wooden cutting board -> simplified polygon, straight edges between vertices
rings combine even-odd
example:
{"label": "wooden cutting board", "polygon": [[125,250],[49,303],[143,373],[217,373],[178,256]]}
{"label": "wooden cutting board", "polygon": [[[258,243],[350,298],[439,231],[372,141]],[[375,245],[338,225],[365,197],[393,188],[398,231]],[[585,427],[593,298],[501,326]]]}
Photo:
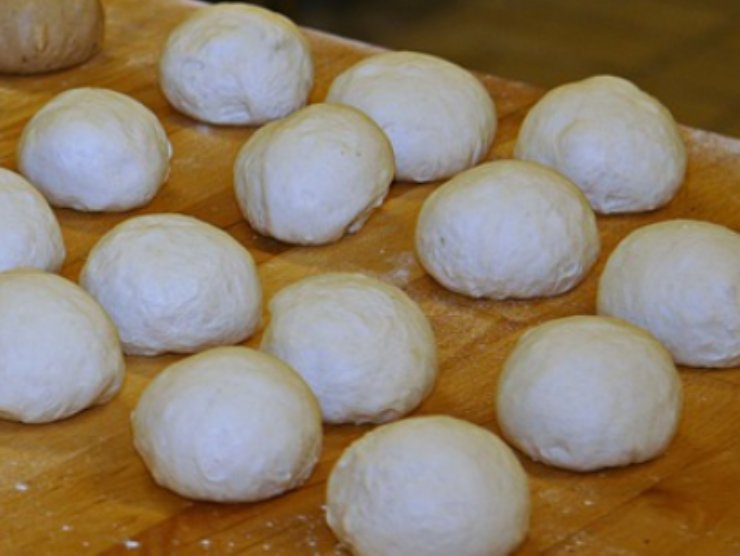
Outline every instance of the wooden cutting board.
{"label": "wooden cutting board", "polygon": [[[59,210],[69,255],[62,274],[75,280],[87,252],[100,235],[125,218],[142,213],[179,212],[195,216],[226,230],[248,247],[257,261],[267,300],[279,289],[304,276],[323,271],[361,271],[397,284],[419,302],[434,324],[441,357],[441,376],[434,392],[415,414],[451,414],[497,431],[493,404],[495,383],[503,361],[519,334],[527,327],[558,316],[593,313],[596,279],[615,244],[634,228],[656,221],[680,217],[710,220],[737,229],[740,225],[740,142],[698,130],[683,129],[690,153],[687,180],[673,203],[655,213],[598,218],[604,248],[598,264],[583,284],[564,296],[529,302],[474,301],[445,291],[424,274],[413,256],[414,223],[422,201],[437,185],[395,185],[388,200],[357,235],[325,247],[299,249],[255,235],[240,216],[232,190],[231,166],[236,152],[253,130],[245,128],[219,128],[197,123],[172,111],[158,90],[155,66],[167,32],[198,5],[175,0],[107,0],[108,32],[104,51],[85,66],[44,76],[16,78],[0,77],[0,165],[15,169],[15,145],[25,123],[44,102],[65,89],[82,86],[107,87],[130,94],[155,110],[165,125],[175,149],[171,178],[153,202],[143,209],[122,215],[91,215]],[[324,452],[317,469],[305,486],[280,498],[257,504],[227,505],[193,503],[156,486],[133,450],[128,417],[144,387],[156,373],[179,357],[128,358],[128,377],[122,393],[112,402],[59,423],[37,426],[0,422],[0,554],[276,554],[280,555],[343,554],[322,518],[326,476],[344,447],[368,427],[326,427]],[[667,454],[646,464],[591,474],[566,473],[520,458],[531,479],[533,509],[531,530],[520,554],[740,554],[740,370],[707,371],[682,369],[686,406],[680,429]],[[488,76],[481,77],[498,105],[500,128],[489,159],[510,156],[516,131],[525,112],[543,92],[529,86]],[[312,102],[321,101],[333,76],[377,48],[309,31],[318,71]],[[259,345],[257,336],[246,345]]]}

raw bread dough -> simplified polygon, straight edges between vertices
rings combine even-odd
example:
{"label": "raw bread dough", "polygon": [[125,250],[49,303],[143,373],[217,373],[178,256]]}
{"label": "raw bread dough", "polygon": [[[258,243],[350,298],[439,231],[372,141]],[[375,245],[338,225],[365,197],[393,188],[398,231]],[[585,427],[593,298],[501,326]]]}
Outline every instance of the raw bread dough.
{"label": "raw bread dough", "polygon": [[176,109],[196,119],[215,124],[233,124],[256,125],[285,116],[306,104],[313,81],[313,64],[308,43],[298,28],[287,18],[263,8],[238,4],[223,4],[199,9],[170,34],[160,60],[160,83],[165,96]]}
{"label": "raw bread dough", "polygon": [[706,222],[687,220],[671,220],[639,228],[624,239],[610,256],[600,279],[598,294],[598,312],[627,320],[650,331],[667,346],[677,363],[697,367],[734,367],[740,365],[740,234],[722,226]]}
{"label": "raw bread dough", "polygon": [[593,316],[577,316],[553,320],[529,330],[520,339],[506,361],[498,383],[497,402],[498,420],[504,434],[511,442],[534,459],[555,466],[577,471],[588,471],[646,461],[664,452],[675,433],[681,412],[682,394],[680,378],[667,350],[650,334],[623,321]]}
{"label": "raw bread dough", "polygon": [[249,502],[269,498],[301,485],[311,473],[320,455],[322,432],[319,407],[309,388],[292,369],[272,356],[242,347],[223,347],[209,350],[171,365],[155,378],[144,392],[132,414],[134,444],[158,484],[188,498],[221,502]]}
{"label": "raw bread dough", "polygon": [[243,214],[253,228],[259,232],[286,242],[309,245],[328,243],[360,229],[373,210],[381,204],[387,193],[394,174],[393,151],[384,133],[364,114],[349,107],[337,105],[317,104],[306,108],[285,119],[270,124],[257,131],[240,151],[234,169],[236,195]]}
{"label": "raw bread dough", "polygon": [[15,268],[27,267],[56,272],[61,268],[65,257],[65,249],[59,223],[44,197],[23,178],[11,171],[0,168],[0,272]]}
{"label": "raw bread dough", "polygon": [[132,218],[112,228],[93,248],[81,273],[80,282],[106,309],[116,323],[126,354],[155,355],[167,352],[190,353],[210,346],[241,342],[253,333],[259,324],[261,311],[261,287],[252,257],[244,247],[222,230],[191,217],[173,214],[158,214]]}
{"label": "raw bread dough", "polygon": [[424,313],[402,290],[364,275],[347,273],[328,273],[304,279],[280,291],[270,302],[271,321],[264,334],[261,348],[284,360],[299,372],[311,387],[321,404],[324,421],[331,423],[353,423],[382,422],[396,419],[414,409],[432,389],[437,373],[436,345],[432,328]]}
{"label": "raw bread dough", "polygon": [[24,129],[18,148],[18,164],[21,172],[42,192],[52,205],[84,211],[125,211],[148,203],[168,176],[172,149],[162,125],[150,110],[132,98],[111,90],[95,88],[81,88],[66,91],[58,95],[37,112]]}
{"label": "raw bread dough", "polygon": [[686,150],[672,116],[663,105],[628,81],[612,76],[598,76],[564,85],[549,92],[530,110],[522,125],[515,149],[516,158],[536,161],[555,168],[567,176],[583,190],[595,210],[600,213],[621,213],[647,211],[663,206],[671,200],[682,182],[686,167]]}
{"label": "raw bread dough", "polygon": [[483,85],[469,72],[447,61],[430,55],[411,52],[390,52],[375,55],[360,62],[339,75],[332,84],[327,96],[327,101],[351,105],[368,114],[383,129],[390,139],[395,153],[397,179],[422,182],[445,178],[474,165],[485,156],[493,140],[497,123],[494,103]]}
{"label": "raw bread dough", "polygon": [[0,384],[0,418],[29,423],[45,423],[65,418],[94,405],[104,404],[118,392],[123,382],[125,369],[123,356],[114,325],[99,305],[78,286],[56,275],[28,269],[0,272]]}
{"label": "raw bread dough", "polygon": [[458,175],[438,189],[425,201],[417,223],[416,236],[416,250],[422,264],[435,279],[448,289],[468,296],[500,299],[557,295],[571,289],[584,278],[598,256],[600,244],[595,217],[586,199],[574,184],[554,171],[534,163],[510,160],[487,163]]}
{"label": "raw bread dough", "polygon": [[519,545],[527,533],[529,517],[529,497],[527,477],[512,451],[497,437],[487,430],[462,420],[444,416],[407,419],[377,428],[352,444],[339,459],[329,477],[327,497],[327,522],[338,537],[358,556],[493,556],[507,554]]}

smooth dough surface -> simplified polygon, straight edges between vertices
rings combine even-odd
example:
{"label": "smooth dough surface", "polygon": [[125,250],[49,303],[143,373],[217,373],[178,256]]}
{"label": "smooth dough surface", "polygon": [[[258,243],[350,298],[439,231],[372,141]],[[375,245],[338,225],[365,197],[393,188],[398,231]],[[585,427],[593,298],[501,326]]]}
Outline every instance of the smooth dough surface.
{"label": "smooth dough surface", "polygon": [[33,270],[22,269],[0,272],[0,384],[0,418],[29,423],[44,423],[66,418],[91,406],[106,403],[118,392],[124,379],[124,360],[114,325],[103,310],[89,295],[76,285],[56,275]]}
{"label": "smooth dough surface", "polygon": [[264,8],[233,3],[199,8],[171,33],[164,48],[159,67],[160,85],[169,102],[178,110],[198,120],[215,124],[256,125],[285,116],[306,104],[313,81],[313,64],[308,42],[297,27],[287,18]]}
{"label": "smooth dough surface", "polygon": [[642,227],[628,235],[610,255],[599,282],[597,307],[599,313],[618,317],[647,329],[666,345],[677,363],[690,366],[726,368],[740,366],[740,234],[728,228],[712,223],[692,220],[670,220]]}
{"label": "smooth dough surface", "polygon": [[520,339],[506,360],[499,381],[497,395],[498,420],[504,434],[511,442],[534,459],[555,466],[577,471],[588,471],[646,461],[664,452],[676,431],[682,407],[682,390],[679,375],[667,350],[646,331],[619,320],[592,316],[577,316],[553,320],[529,330]]}
{"label": "smooth dough surface", "polygon": [[103,236],[91,251],[81,273],[80,282],[106,309],[116,323],[126,354],[155,355],[166,352],[190,353],[210,346],[240,342],[252,334],[259,324],[261,308],[261,287],[252,257],[244,247],[222,230],[194,218],[175,214],[157,214],[132,218],[116,226]]}
{"label": "smooth dough surface", "polygon": [[327,95],[327,101],[354,106],[371,117],[387,134],[394,149],[396,165],[396,178],[405,181],[422,182],[445,178],[472,166],[485,156],[493,140],[497,125],[495,105],[485,88],[471,73],[450,62],[430,55],[412,52],[389,52],[372,56],[349,68],[335,79]]}
{"label": "smooth dough surface", "polygon": [[261,348],[284,360],[299,372],[314,391],[321,405],[324,421],[331,423],[352,423],[383,422],[396,419],[414,409],[433,388],[437,372],[437,361],[435,339],[430,323],[416,303],[399,288],[360,274],[342,273],[329,273],[306,278],[280,291],[270,302],[271,320],[264,334]]}
{"label": "smooth dough surface", "polygon": [[35,185],[54,206],[85,211],[124,211],[144,205],[152,199],[168,175],[172,149],[164,129],[158,119],[147,107],[130,97],[111,90],[95,88],[80,88],[66,91],[56,96],[36,113],[24,129],[18,146],[18,163],[20,171]]}
{"label": "smooth dough surface", "polygon": [[446,288],[464,295],[496,299],[527,298],[556,295],[569,290],[582,280],[599,255],[600,243],[595,217],[587,201],[577,187],[557,172],[535,163],[509,160],[484,164],[460,174],[439,188],[424,202],[416,227],[416,252],[424,268]]}
{"label": "smooth dough surface", "polygon": [[302,484],[312,472],[320,454],[322,433],[319,407],[309,388],[292,369],[272,356],[251,349],[238,347],[222,347],[212,349],[173,364],[156,377],[145,390],[132,414],[134,445],[158,484],[188,498],[221,502],[251,502],[275,496]]}
{"label": "smooth dough surface", "polygon": [[284,119],[264,126],[254,134],[241,150],[235,163],[234,174],[236,195],[242,212],[253,228],[261,233],[289,243],[312,245],[335,241],[347,233],[354,233],[362,227],[372,211],[381,204],[388,192],[394,173],[393,151],[383,131],[364,114],[350,107],[338,105],[316,104],[303,109]]}
{"label": "smooth dough surface", "polygon": [[558,87],[549,92],[530,110],[521,127],[515,149],[516,158],[535,161],[553,167],[567,176],[583,190],[595,210],[600,213],[621,213],[647,211],[663,206],[672,199],[683,180],[686,167],[686,150],[673,117],[661,103],[626,80],[611,76],[597,76]]}
{"label": "smooth dough surface", "polygon": [[508,554],[519,545],[527,534],[530,506],[527,477],[512,451],[493,433],[468,422],[445,416],[432,416],[407,419],[377,428],[352,444],[343,454],[330,474],[327,492],[327,522],[340,540],[359,556],[494,556]]}

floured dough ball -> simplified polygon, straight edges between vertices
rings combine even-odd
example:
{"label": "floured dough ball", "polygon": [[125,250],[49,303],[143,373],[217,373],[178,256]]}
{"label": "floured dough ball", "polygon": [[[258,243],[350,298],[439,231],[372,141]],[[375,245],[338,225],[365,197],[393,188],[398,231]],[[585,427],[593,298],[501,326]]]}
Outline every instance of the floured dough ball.
{"label": "floured dough ball", "polygon": [[664,452],[675,433],[681,412],[682,390],[679,376],[667,350],[650,333],[619,320],[589,316],[578,316],[553,320],[532,329],[522,336],[506,361],[499,382],[497,396],[498,421],[506,437],[532,458],[554,466],[577,471],[590,471],[646,461]]}
{"label": "floured dough ball", "polygon": [[595,217],[586,199],[574,184],[554,171],[534,163],[518,161],[498,161],[485,164],[460,174],[435,191],[424,203],[416,227],[416,250],[422,264],[429,273],[446,288],[464,295],[496,299],[527,298],[556,295],[569,290],[582,280],[597,258],[600,246]]}
{"label": "floured dough ball", "polygon": [[362,227],[372,211],[381,204],[387,193],[394,174],[393,151],[383,132],[365,115],[349,107],[337,105],[317,104],[306,108],[285,119],[267,125],[256,132],[240,151],[234,169],[236,195],[242,212],[253,228],[262,234],[290,243],[313,245],[335,241],[347,233],[354,233]]}
{"label": "floured dough ball", "polygon": [[59,223],[44,197],[23,178],[11,171],[0,168],[0,272],[15,268],[27,267],[56,272],[61,268],[65,257],[65,249]]}
{"label": "floured dough ball", "polygon": [[655,99],[624,79],[610,76],[598,76],[555,88],[549,92],[530,110],[521,127],[515,150],[516,158],[536,161],[555,168],[567,176],[583,190],[595,210],[600,213],[622,213],[646,211],[663,206],[673,198],[683,179],[686,167],[686,151],[676,125],[669,111]]}
{"label": "floured dough ball", "polygon": [[377,428],[352,444],[342,455],[329,476],[327,495],[327,522],[340,540],[359,556],[413,555],[418,556],[494,556],[508,554],[519,545],[527,534],[530,504],[527,477],[512,451],[492,432],[464,421],[444,416],[432,416],[404,420]]}
{"label": "floured dough ball", "polygon": [[65,418],[92,406],[106,403],[118,392],[123,382],[125,369],[123,356],[114,325],[103,310],[89,295],[76,285],[56,275],[33,270],[20,269],[0,273],[0,381],[0,418],[29,423],[45,423]]}
{"label": "floured dough ball", "polygon": [[669,349],[677,363],[691,366],[726,368],[740,365],[740,234],[722,226],[706,222],[687,220],[671,220],[639,228],[624,239],[610,256],[600,279],[598,291],[598,313],[624,319],[650,331]]}
{"label": "floured dough ball", "polygon": [[397,180],[422,182],[445,178],[472,166],[485,156],[493,140],[497,123],[494,103],[485,88],[472,74],[452,63],[430,55],[410,52],[389,52],[372,56],[351,67],[336,78],[327,94],[327,101],[351,105],[368,114],[390,138],[395,154]]}
{"label": "floured dough ball", "polygon": [[313,81],[313,64],[308,43],[298,28],[287,18],[263,8],[238,4],[224,4],[199,9],[171,33],[164,48],[159,67],[161,87],[169,102],[179,111],[198,120],[215,124],[257,125],[285,116],[306,104]]}
{"label": "floured dough ball", "polygon": [[238,343],[250,336],[259,325],[261,309],[261,289],[255,265],[249,252],[228,234],[215,227],[191,217],[173,214],[157,214],[132,218],[116,226],[100,239],[90,253],[81,273],[80,282],[104,307],[117,325],[125,353],[137,355],[155,355],[167,352],[188,353],[216,345]]}
{"label": "floured dough ball", "polygon": [[249,502],[269,498],[301,485],[311,473],[319,457],[322,439],[320,412],[316,401],[308,387],[292,369],[273,357],[247,348],[225,347],[209,350],[171,365],[155,378],[144,392],[132,414],[134,445],[158,484],[183,496],[195,499],[220,502]]}
{"label": "floured dough ball", "polygon": [[142,104],[127,96],[111,90],[92,88],[81,88],[66,91],[57,96],[36,113],[24,129],[18,148],[18,164],[21,172],[42,192],[52,205],[84,211],[123,211],[144,205],[150,201],[167,178],[172,150],[165,131],[156,116]]}

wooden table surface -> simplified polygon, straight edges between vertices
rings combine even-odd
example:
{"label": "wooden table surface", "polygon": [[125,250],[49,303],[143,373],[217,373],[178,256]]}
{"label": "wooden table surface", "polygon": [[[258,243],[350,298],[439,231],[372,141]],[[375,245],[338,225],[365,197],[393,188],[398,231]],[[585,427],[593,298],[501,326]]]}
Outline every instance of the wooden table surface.
{"label": "wooden table surface", "polygon": [[[326,271],[362,271],[397,284],[419,302],[434,324],[441,357],[440,377],[435,391],[414,414],[452,414],[497,431],[493,402],[497,374],[516,337],[527,327],[558,316],[593,313],[597,278],[615,243],[636,227],[660,220],[682,217],[710,220],[737,229],[740,225],[740,141],[690,129],[683,130],[690,152],[687,180],[673,202],[655,213],[598,218],[604,248],[596,268],[576,290],[556,298],[527,302],[474,301],[445,291],[424,274],[413,255],[413,230],[420,204],[436,185],[395,185],[388,200],[357,235],[328,246],[313,248],[293,247],[257,236],[240,217],[232,190],[231,166],[237,150],[253,131],[246,128],[219,128],[197,123],[172,111],[158,89],[155,67],[166,33],[198,5],[174,0],[107,0],[108,28],[104,51],[83,67],[42,76],[16,78],[0,77],[0,165],[15,169],[15,147],[22,128],[41,104],[67,88],[94,85],[125,92],[145,103],[161,117],[175,150],[171,179],[148,207],[126,214],[93,215],[58,209],[69,254],[62,274],[75,280],[87,252],[102,233],[133,214],[175,211],[195,216],[226,230],[248,247],[257,261],[267,300],[279,289],[308,274]],[[155,485],[132,447],[128,416],[146,384],[176,356],[128,359],[128,378],[122,391],[111,403],[58,423],[34,426],[0,422],[0,554],[240,554],[344,554],[323,521],[325,478],[344,447],[368,427],[326,427],[323,454],[314,474],[303,487],[277,499],[255,504],[221,505],[190,502]],[[631,554],[740,554],[740,369],[713,371],[681,369],[685,390],[685,412],[677,435],[666,454],[647,464],[588,474],[563,472],[520,458],[530,476],[533,508],[530,533],[519,553],[626,555]],[[542,91],[528,86],[487,76],[482,79],[498,104],[500,127],[489,158],[509,157],[520,120]],[[332,77],[376,48],[309,31],[318,73],[311,101],[322,101]],[[246,343],[258,346],[259,335]]]}

